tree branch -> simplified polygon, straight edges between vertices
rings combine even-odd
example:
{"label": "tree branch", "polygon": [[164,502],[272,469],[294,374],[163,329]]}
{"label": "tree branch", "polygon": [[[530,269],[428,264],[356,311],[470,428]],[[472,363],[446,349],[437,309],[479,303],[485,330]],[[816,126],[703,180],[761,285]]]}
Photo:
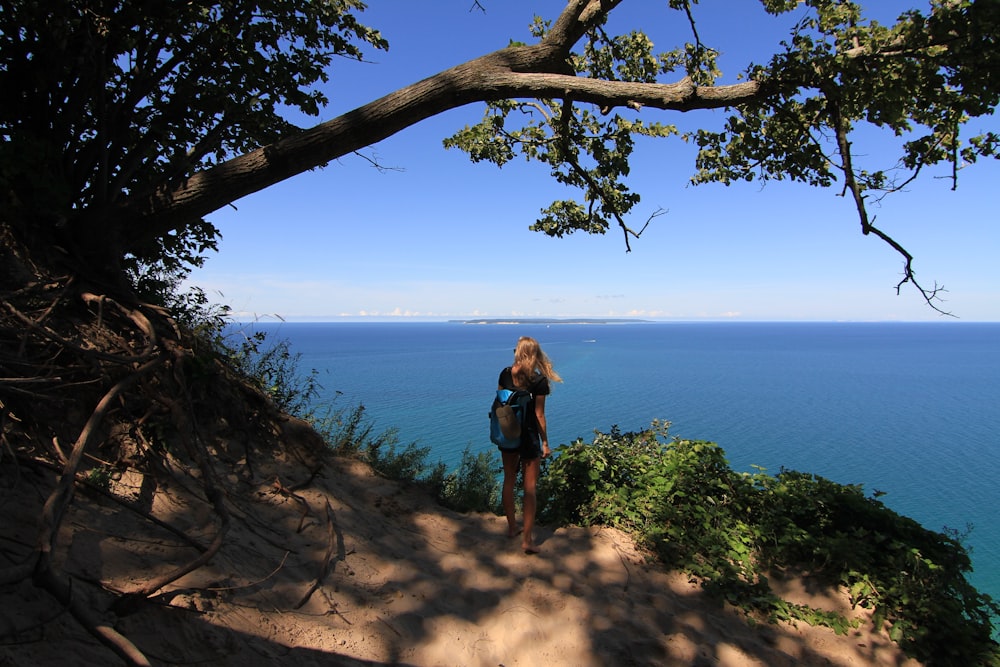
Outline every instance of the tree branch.
{"label": "tree branch", "polygon": [[855,177],[851,150],[846,122],[840,114],[839,105],[831,100],[829,106],[837,143],[843,163],[841,168],[845,179],[845,187],[852,195],[861,223],[863,235],[873,234],[881,239],[900,254],[904,261],[904,269],[903,278],[896,284],[896,291],[898,295],[902,286],[909,282],[919,291],[927,305],[941,314],[955,317],[952,313],[943,310],[934,303],[940,300],[939,293],[945,291],[943,287],[936,286],[929,290],[920,285],[915,276],[912,266],[913,257],[904,247],[886,233],[872,225],[864,202],[865,198]]}
{"label": "tree branch", "polygon": [[540,44],[508,47],[444,71],[399,90],[317,126],[195,174],[177,186],[164,187],[151,196],[133,200],[111,215],[117,220],[144,218],[143,224],[119,225],[127,231],[126,245],[137,246],[192,223],[235,200],[377,142],[433,116],[470,103],[519,98],[568,98],[609,108],[641,105],[663,110],[715,109],[747,102],[761,96],[761,83],[753,81],[718,87],[699,87],[686,77],[670,85],[598,80],[575,76],[568,62],[571,47],[592,27],[597,25],[622,0],[572,0]]}

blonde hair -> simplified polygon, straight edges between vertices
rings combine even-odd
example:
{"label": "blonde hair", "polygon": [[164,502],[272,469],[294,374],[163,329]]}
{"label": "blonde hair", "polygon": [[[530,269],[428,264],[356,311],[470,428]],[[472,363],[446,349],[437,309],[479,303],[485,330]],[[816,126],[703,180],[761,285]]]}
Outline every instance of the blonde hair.
{"label": "blonde hair", "polygon": [[529,385],[532,378],[535,374],[540,374],[553,382],[562,382],[562,379],[554,369],[551,362],[538,343],[533,337],[521,336],[515,349],[514,362],[512,369],[513,380],[516,386],[525,387]]}

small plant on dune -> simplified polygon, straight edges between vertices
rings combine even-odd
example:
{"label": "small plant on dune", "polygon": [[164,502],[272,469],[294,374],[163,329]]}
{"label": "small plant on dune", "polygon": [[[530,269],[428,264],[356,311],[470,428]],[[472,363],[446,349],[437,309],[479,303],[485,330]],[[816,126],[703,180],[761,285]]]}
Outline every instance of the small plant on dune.
{"label": "small plant on dune", "polygon": [[364,458],[374,469],[388,478],[407,482],[420,480],[430,476],[441,476],[440,472],[435,473],[434,468],[427,463],[431,448],[427,446],[421,447],[412,442],[399,449],[398,441],[395,430],[389,430],[384,436],[369,442],[366,448]]}
{"label": "small plant on dune", "polygon": [[271,399],[279,410],[311,421],[313,402],[319,391],[318,373],[314,368],[308,373],[303,373],[300,368],[301,353],[292,353],[288,339],[272,340],[264,331],[256,331],[248,334],[240,330],[241,340],[237,345],[226,345],[221,348],[231,367],[237,370],[253,384]]}
{"label": "small plant on dune", "polygon": [[373,436],[373,424],[365,419],[365,408],[362,404],[348,410],[339,409],[334,410],[332,406],[328,406],[327,412],[318,422],[317,429],[334,452],[343,455],[355,455],[369,447],[373,440],[393,437],[392,433],[384,433]]}
{"label": "small plant on dune", "polygon": [[444,478],[439,494],[439,499],[444,506],[460,511],[473,511],[477,512],[498,511],[500,503],[500,484],[498,476],[498,464],[496,453],[491,449],[474,454],[468,446],[463,451],[459,467]]}

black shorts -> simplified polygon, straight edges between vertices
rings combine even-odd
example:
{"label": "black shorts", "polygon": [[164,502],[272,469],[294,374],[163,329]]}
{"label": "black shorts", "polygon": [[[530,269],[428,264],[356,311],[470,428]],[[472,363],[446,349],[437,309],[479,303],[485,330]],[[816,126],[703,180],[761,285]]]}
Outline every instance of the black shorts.
{"label": "black shorts", "polygon": [[526,438],[522,438],[522,442],[517,452],[522,460],[530,460],[540,458],[542,454],[541,439],[537,433],[529,433]]}

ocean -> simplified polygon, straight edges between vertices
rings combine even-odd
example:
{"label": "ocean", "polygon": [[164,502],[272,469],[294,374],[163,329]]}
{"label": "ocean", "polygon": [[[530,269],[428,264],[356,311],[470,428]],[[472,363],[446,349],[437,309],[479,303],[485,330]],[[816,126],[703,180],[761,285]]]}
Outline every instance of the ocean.
{"label": "ocean", "polygon": [[537,337],[563,379],[546,402],[552,447],[617,426],[624,431],[644,429],[654,419],[671,421],[670,435],[719,443],[734,470],[751,471],[758,465],[773,474],[784,468],[817,474],[843,484],[861,484],[868,494],[880,491],[885,505],[933,530],[955,529],[963,533],[975,567],[969,581],[981,591],[1000,601],[1000,430],[1000,323],[713,323],[467,324],[458,322],[284,323],[242,325],[245,329],[268,330],[270,340],[287,340],[304,373],[314,369],[322,390],[316,408],[364,406],[375,431],[397,428],[400,446],[413,442],[431,450],[430,461],[456,465],[466,447],[476,452],[489,448],[487,412],[501,368],[511,363],[513,348],[520,334]]}

